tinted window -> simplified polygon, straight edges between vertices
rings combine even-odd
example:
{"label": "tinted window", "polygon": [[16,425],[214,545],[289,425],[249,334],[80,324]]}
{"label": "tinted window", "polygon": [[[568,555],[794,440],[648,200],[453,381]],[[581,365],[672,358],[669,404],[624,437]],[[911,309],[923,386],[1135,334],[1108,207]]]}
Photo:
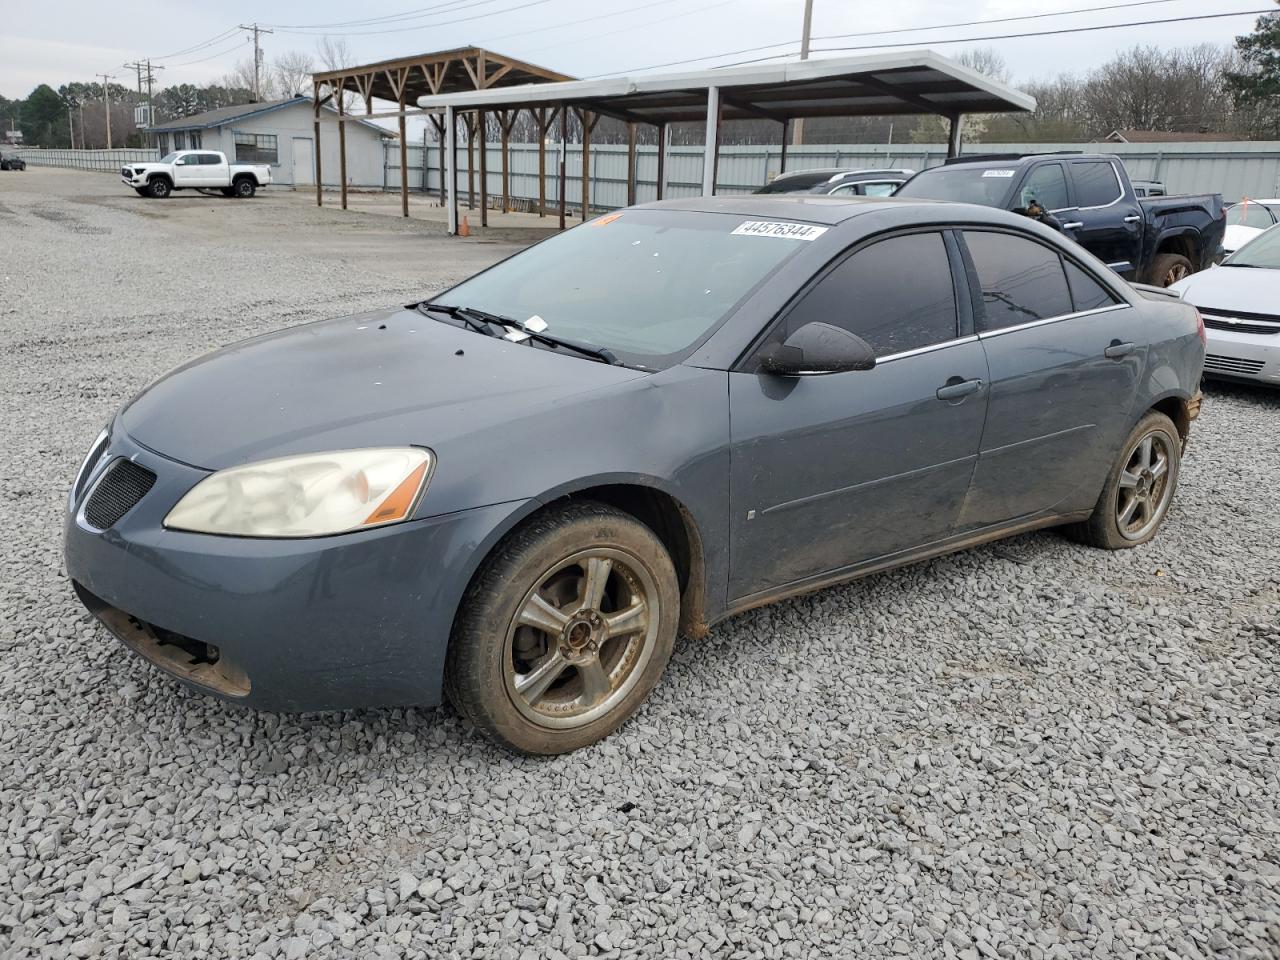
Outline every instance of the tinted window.
{"label": "tinted window", "polygon": [[1069,207],[1068,195],[1065,176],[1059,163],[1041,165],[1029,175],[1021,189],[1018,206],[1027,207],[1034,200],[1047,210],[1055,210]]}
{"label": "tinted window", "polygon": [[1080,207],[1093,207],[1106,205],[1118,199],[1121,194],[1121,188],[1115,171],[1111,163],[1106,161],[1082,161],[1071,164],[1076,196],[1076,205]]}
{"label": "tinted window", "polygon": [[1075,310],[1080,311],[1094,309],[1114,304],[1118,302],[1112,293],[1083,269],[1068,260],[1064,263]]}
{"label": "tinted window", "polygon": [[1031,240],[1009,234],[966,230],[964,235],[980,281],[985,317],[978,317],[977,330],[984,332],[1071,313],[1073,305],[1060,257],[1056,252]]}
{"label": "tinted window", "polygon": [[209,165],[211,166],[220,164],[220,158],[215,154],[200,154],[200,163],[203,165]]}
{"label": "tinted window", "polygon": [[942,238],[937,232],[895,237],[880,241],[852,255],[824,277],[801,301],[786,318],[784,337],[808,322],[819,321],[842,327],[865,339],[880,357],[953,339],[957,334],[956,310],[950,265]]}

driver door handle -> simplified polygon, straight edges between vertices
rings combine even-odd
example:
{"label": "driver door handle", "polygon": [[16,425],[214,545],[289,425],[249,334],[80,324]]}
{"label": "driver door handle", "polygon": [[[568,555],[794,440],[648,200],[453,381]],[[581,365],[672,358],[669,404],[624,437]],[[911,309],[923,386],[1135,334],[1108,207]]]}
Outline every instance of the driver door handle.
{"label": "driver door handle", "polygon": [[961,399],[980,390],[983,384],[981,379],[962,380],[958,377],[953,377],[948,379],[947,383],[937,389],[936,395],[939,400],[950,401]]}
{"label": "driver door handle", "polygon": [[1122,342],[1118,340],[1114,340],[1104,351],[1104,356],[1110,359],[1118,360],[1131,354],[1135,348],[1135,343],[1131,342]]}
{"label": "driver door handle", "polygon": [[1141,221],[1143,219],[1141,215],[1133,214],[1135,215],[1126,216],[1122,222],[1129,223],[1133,223]]}
{"label": "driver door handle", "polygon": [[1068,222],[1062,224],[1063,229],[1076,229],[1080,228],[1084,225],[1082,221],[1074,221]]}

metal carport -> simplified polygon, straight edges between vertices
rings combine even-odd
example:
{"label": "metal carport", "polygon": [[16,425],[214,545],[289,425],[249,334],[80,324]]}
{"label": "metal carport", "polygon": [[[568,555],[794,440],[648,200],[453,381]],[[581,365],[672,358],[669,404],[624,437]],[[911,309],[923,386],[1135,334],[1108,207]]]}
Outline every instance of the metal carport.
{"label": "metal carport", "polygon": [[[421,97],[417,103],[424,111],[445,113],[445,183],[456,184],[456,120],[459,112],[530,109],[545,117],[548,108],[559,114],[562,146],[565,138],[565,111],[577,110],[583,129],[583,218],[587,217],[586,188],[589,182],[590,132],[601,115],[629,123],[628,199],[634,203],[636,123],[646,123],[658,128],[660,197],[667,124],[706,120],[703,195],[714,194],[720,127],[724,119],[768,118],[782,125],[784,149],[790,122],[795,118],[905,114],[937,114],[950,120],[949,155],[957,155],[963,114],[1032,111],[1034,98],[928,50],[827,59],[791,60],[776,63],[624,77],[534,84]],[[448,230],[456,234],[458,221],[455,190],[449,190]],[[560,190],[562,227],[565,191]]]}

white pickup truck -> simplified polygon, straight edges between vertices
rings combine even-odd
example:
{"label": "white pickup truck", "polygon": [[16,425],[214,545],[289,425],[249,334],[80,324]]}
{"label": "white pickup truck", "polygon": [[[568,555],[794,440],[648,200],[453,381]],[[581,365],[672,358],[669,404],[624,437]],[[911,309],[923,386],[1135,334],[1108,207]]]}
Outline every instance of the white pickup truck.
{"label": "white pickup truck", "polygon": [[249,198],[254,196],[258,188],[272,183],[270,165],[230,163],[222,152],[202,150],[173,151],[159,160],[127,164],[121,170],[121,179],[140,195],[160,199],[168,197],[173,191],[184,189],[207,190],[217,189],[225,196]]}

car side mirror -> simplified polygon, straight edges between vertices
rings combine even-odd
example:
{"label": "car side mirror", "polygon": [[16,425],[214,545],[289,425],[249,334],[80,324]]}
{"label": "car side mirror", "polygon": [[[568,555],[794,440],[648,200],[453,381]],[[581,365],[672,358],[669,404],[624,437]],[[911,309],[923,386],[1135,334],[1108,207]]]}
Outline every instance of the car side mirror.
{"label": "car side mirror", "polygon": [[783,342],[769,345],[758,354],[761,371],[780,376],[807,376],[872,369],[876,363],[874,350],[864,339],[840,327],[816,321],[805,324],[795,331]]}

